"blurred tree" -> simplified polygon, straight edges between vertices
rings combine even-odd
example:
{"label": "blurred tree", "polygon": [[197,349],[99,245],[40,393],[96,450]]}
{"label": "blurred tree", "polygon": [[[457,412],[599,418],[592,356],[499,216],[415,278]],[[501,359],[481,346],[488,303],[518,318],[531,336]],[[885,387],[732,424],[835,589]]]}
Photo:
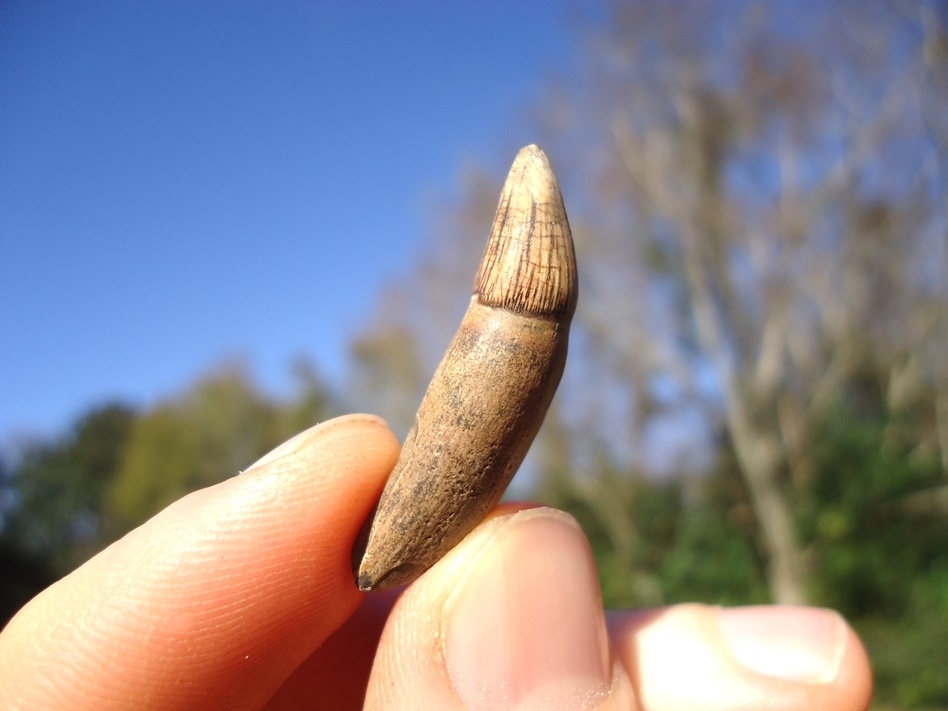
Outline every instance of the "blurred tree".
{"label": "blurred tree", "polygon": [[8,540],[5,535],[0,535],[0,599],[0,629],[25,604],[39,592],[56,580],[57,576],[48,560],[42,557],[27,554],[14,542]]}
{"label": "blurred tree", "polygon": [[606,366],[610,381],[630,383],[628,430],[643,431],[636,417],[656,417],[656,387],[680,395],[677,405],[701,406],[712,426],[723,419],[756,516],[772,599],[785,603],[807,600],[807,570],[794,522],[795,490],[807,484],[809,429],[843,389],[871,380],[898,399],[928,393],[913,403],[936,425],[913,434],[944,453],[944,397],[948,367],[937,355],[948,343],[948,264],[946,260],[944,148],[948,132],[942,109],[948,100],[944,56],[928,48],[944,35],[945,17],[934,4],[896,6],[882,2],[815,4],[805,13],[774,3],[671,3],[644,0],[611,4],[607,20],[590,31],[585,63],[575,79],[552,96],[546,131],[577,176],[585,219],[581,253],[585,283],[580,320],[610,359],[589,362]]}
{"label": "blurred tree", "polygon": [[[941,708],[948,702],[948,678],[943,671],[948,652],[948,516],[934,493],[944,490],[944,472],[936,452],[918,449],[914,423],[877,407],[874,417],[867,416],[864,392],[856,410],[852,403],[839,403],[810,429],[811,487],[797,509],[801,538],[815,572],[813,591],[817,603],[838,609],[851,618],[863,638],[874,665],[877,701],[907,708]],[[876,390],[879,404],[884,394]]]}
{"label": "blurred tree", "polygon": [[102,547],[102,498],[117,470],[135,415],[131,408],[121,403],[110,403],[90,410],[79,418],[72,430],[62,437],[49,442],[35,441],[22,446],[14,464],[4,465],[0,477],[0,625],[35,594]]}
{"label": "blurred tree", "polygon": [[[199,435],[195,430],[195,425],[172,404],[159,406],[142,416],[135,425],[117,477],[108,494],[106,504],[112,537],[117,537],[130,530],[153,514],[198,486],[197,472],[200,467]],[[234,472],[225,468],[220,473],[221,478]]]}
{"label": "blurred tree", "polygon": [[65,573],[100,547],[101,522],[101,502],[116,473],[135,419],[135,412],[126,404],[112,403],[91,410],[80,418],[69,434],[59,440],[30,443],[20,453],[18,462],[9,480],[10,496],[3,520],[3,537],[24,555],[47,561],[55,573]]}
{"label": "blurred tree", "polygon": [[[821,602],[855,617],[876,650],[897,648],[917,665],[913,672],[891,652],[880,697],[891,703],[946,705],[944,686],[925,664],[944,648],[946,584],[944,527],[948,514],[948,160],[948,5],[932,0],[787,3],[615,0],[596,8],[582,29],[579,67],[551,86],[534,112],[563,188],[579,256],[580,296],[565,378],[525,468],[543,500],[573,511],[591,537],[610,603],[641,604],[697,598],[720,602]],[[364,338],[372,358],[359,363],[388,386],[386,407],[409,422],[423,386],[457,323],[503,178],[469,171],[460,193],[436,218],[425,259],[388,295]],[[924,629],[893,640],[906,613]],[[459,306],[447,319],[444,302]]]}
{"label": "blurred tree", "polygon": [[281,402],[260,394],[241,368],[228,364],[197,381],[180,395],[139,414],[118,402],[95,408],[81,416],[68,435],[46,441],[39,440],[22,445],[10,465],[0,459],[0,614],[5,620],[40,589],[78,565],[116,538],[181,496],[235,474],[281,442],[336,413],[335,399],[311,363],[302,358],[292,366],[298,386],[293,396]]}
{"label": "blurred tree", "polygon": [[349,397],[355,404],[356,409],[383,413],[392,429],[404,439],[413,422],[415,413],[426,383],[422,370],[415,337],[403,328],[394,325],[364,332],[350,345],[350,354],[352,373],[350,378]]}
{"label": "blurred tree", "polygon": [[335,401],[335,397],[313,363],[305,357],[299,357],[292,363],[291,369],[296,381],[296,393],[285,406],[285,428],[290,436],[313,426],[337,413],[338,408]]}
{"label": "blurred tree", "polygon": [[331,397],[312,366],[300,360],[295,366],[300,392],[297,398],[287,403],[280,403],[261,394],[252,384],[243,370],[235,366],[226,366],[202,378],[182,395],[157,406],[144,414],[135,422],[117,476],[109,490],[107,507],[114,536],[129,530],[188,492],[216,483],[239,472],[275,446],[305,428],[331,415]]}
{"label": "blurred tree", "polygon": [[347,384],[348,404],[357,410],[377,412],[385,417],[396,433],[406,435],[428,383],[460,322],[470,299],[476,271],[487,242],[488,230],[496,209],[500,183],[496,176],[490,176],[478,168],[468,167],[462,171],[458,198],[436,207],[421,259],[406,278],[390,285],[384,290],[373,318],[350,345],[351,376]]}

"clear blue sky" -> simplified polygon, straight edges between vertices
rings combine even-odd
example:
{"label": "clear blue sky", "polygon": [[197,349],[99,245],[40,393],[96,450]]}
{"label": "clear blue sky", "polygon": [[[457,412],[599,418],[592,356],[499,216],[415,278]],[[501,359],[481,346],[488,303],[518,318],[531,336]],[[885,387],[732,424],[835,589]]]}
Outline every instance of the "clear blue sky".
{"label": "clear blue sky", "polygon": [[117,396],[145,406],[184,387],[197,375],[230,357],[244,357],[263,386],[279,392],[289,381],[289,362],[298,355],[308,356],[332,379],[343,375],[347,342],[366,322],[384,284],[406,270],[418,253],[430,197],[452,194],[460,165],[473,160],[496,168],[512,159],[505,149],[535,140],[523,111],[553,69],[566,66],[572,47],[566,2],[391,3],[255,2],[27,2],[0,5],[0,444],[25,433],[55,433],[92,404]]}

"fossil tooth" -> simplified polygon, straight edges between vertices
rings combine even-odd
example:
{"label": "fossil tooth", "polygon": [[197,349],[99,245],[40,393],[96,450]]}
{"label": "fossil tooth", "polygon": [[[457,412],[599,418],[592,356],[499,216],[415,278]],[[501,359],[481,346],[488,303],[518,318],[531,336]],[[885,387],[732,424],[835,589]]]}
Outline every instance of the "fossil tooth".
{"label": "fossil tooth", "polygon": [[534,144],[519,151],[504,185],[489,240],[477,274],[471,304],[432,379],[394,469],[376,506],[352,552],[357,587],[366,591],[410,583],[441,558],[487,515],[514,476],[539,428],[561,378],[566,358],[569,327],[577,302],[577,273],[573,242],[560,190],[546,155]]}

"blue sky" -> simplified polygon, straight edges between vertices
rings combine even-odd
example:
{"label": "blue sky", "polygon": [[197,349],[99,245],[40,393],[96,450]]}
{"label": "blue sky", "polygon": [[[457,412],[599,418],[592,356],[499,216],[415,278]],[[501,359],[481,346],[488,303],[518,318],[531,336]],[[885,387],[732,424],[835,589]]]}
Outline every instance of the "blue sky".
{"label": "blue sky", "polygon": [[536,140],[524,111],[551,73],[568,65],[572,42],[566,1],[506,3],[96,2],[4,2],[0,13],[0,443],[28,433],[55,433],[91,405],[116,396],[144,406],[187,385],[194,377],[229,358],[242,358],[265,387],[278,393],[290,383],[289,362],[308,355],[329,378],[342,378],[348,340],[365,324],[384,284],[404,272],[418,255],[430,201],[454,192],[460,166],[473,161],[502,170],[518,146]]}

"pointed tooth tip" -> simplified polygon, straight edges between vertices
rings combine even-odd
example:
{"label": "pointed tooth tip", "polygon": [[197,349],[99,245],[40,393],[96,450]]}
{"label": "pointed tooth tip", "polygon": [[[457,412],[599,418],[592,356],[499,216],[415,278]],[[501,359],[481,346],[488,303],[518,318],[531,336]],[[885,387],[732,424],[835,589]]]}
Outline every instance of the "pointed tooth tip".
{"label": "pointed tooth tip", "polygon": [[539,202],[550,202],[557,199],[560,191],[558,183],[549,160],[545,153],[535,144],[530,144],[519,151],[512,165],[503,189],[504,194],[515,190],[527,193],[530,199]]}
{"label": "pointed tooth tip", "polygon": [[517,156],[518,159],[526,156],[531,155],[543,160],[548,160],[546,155],[542,149],[536,144],[532,143],[520,149]]}
{"label": "pointed tooth tip", "polygon": [[530,144],[520,149],[515,159],[514,164],[520,161],[532,158],[548,163],[548,158],[542,149],[537,144]]}
{"label": "pointed tooth tip", "polygon": [[575,309],[577,281],[574,249],[569,224],[558,183],[546,154],[534,143],[518,151],[502,190],[497,215],[475,283],[475,291],[481,304],[539,316],[570,319]]}

